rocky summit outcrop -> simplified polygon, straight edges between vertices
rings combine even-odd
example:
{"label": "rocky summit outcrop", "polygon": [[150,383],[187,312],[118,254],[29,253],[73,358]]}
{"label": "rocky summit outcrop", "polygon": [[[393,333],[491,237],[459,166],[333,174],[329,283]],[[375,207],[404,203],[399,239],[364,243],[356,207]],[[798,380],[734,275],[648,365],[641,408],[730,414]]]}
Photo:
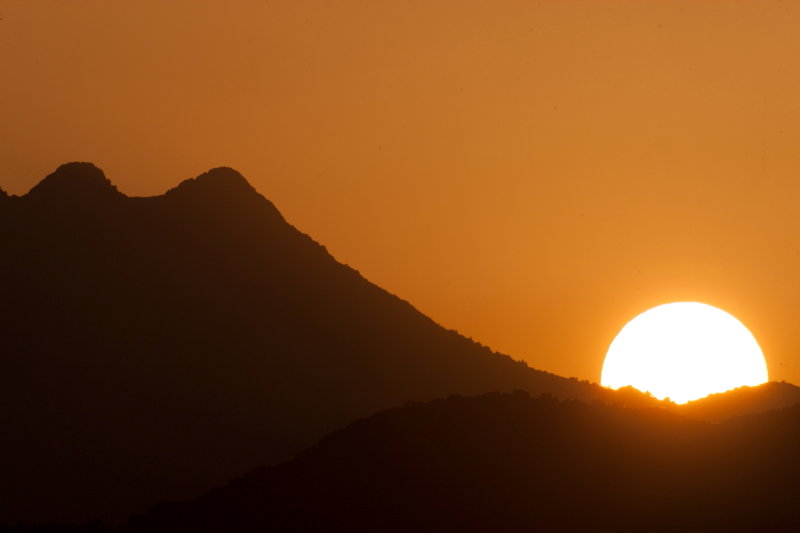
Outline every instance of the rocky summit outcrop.
{"label": "rocky summit outcrop", "polygon": [[30,201],[44,201],[56,204],[68,204],[84,201],[101,201],[124,197],[106,177],[102,170],[91,163],[83,162],[74,162],[61,165],[52,173],[31,189],[25,197]]}

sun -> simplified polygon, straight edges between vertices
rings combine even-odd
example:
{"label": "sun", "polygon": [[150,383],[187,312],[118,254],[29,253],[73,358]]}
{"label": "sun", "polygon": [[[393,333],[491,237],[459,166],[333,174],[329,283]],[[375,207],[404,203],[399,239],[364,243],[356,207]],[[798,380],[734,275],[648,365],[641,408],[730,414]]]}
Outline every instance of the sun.
{"label": "sun", "polygon": [[615,389],[628,385],[647,392],[660,399],[668,398],[677,403],[683,403],[715,393],[746,385],[757,385],[768,381],[767,365],[761,349],[753,335],[741,322],[727,312],[706,304],[694,302],[676,302],[657,306],[637,316],[625,325],[610,345],[602,368],[601,385]]}

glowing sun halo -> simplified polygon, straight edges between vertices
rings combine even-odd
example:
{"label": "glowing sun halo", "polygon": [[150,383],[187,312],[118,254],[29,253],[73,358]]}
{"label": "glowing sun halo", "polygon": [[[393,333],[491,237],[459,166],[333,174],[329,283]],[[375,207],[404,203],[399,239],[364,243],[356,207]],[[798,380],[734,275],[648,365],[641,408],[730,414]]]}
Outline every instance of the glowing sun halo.
{"label": "glowing sun halo", "polygon": [[726,312],[706,304],[691,302],[677,302],[657,306],[637,316],[625,325],[610,345],[602,369],[601,384],[614,389],[629,385],[662,399],[668,397],[679,404],[744,385],[758,385],[768,380],[766,361],[756,339],[741,322]]}

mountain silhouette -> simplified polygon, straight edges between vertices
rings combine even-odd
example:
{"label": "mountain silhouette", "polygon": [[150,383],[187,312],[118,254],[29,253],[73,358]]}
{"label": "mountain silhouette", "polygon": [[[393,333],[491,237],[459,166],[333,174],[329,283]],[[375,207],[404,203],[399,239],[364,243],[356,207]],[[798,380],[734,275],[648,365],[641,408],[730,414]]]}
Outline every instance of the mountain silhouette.
{"label": "mountain silhouette", "polygon": [[676,407],[678,413],[693,419],[717,422],[738,416],[785,408],[800,403],[800,387],[784,382],[770,382],[756,386],[745,386],[723,393],[714,394]]}
{"label": "mountain silhouette", "polygon": [[189,500],[260,465],[277,465],[343,425],[408,401],[513,390],[615,404],[618,408],[651,407],[713,421],[797,402],[797,388],[783,383],[737,392],[735,401],[723,395],[681,406],[666,404],[631,388],[614,391],[534,369],[442,327],[404,301],[365,280],[357,271],[336,261],[323,247],[285,221],[279,211],[232,168],[218,168],[183,182],[160,196],[141,198],[124,196],[92,163],[64,164],[23,196],[10,196],[0,190],[0,280],[0,334],[4,367],[0,377],[0,421],[4,429],[0,467],[0,523],[85,522],[98,519],[114,524],[156,502]]}
{"label": "mountain silhouette", "polygon": [[406,401],[520,389],[567,398],[595,399],[612,393],[595,385],[538,371],[442,327],[405,302],[365,280],[357,271],[336,261],[323,247],[287,223],[276,208],[231,168],[218,168],[182,183],[159,197],[126,197],[91,163],[71,163],[61,166],[23,197],[0,195],[0,280],[0,334],[4,366],[0,379],[0,420],[4,432],[0,468],[0,522],[117,521],[156,502],[192,498],[245,472],[255,465],[272,465],[315,443],[321,436],[349,422]]}
{"label": "mountain silhouette", "polygon": [[746,532],[797,531],[800,525],[798,476],[800,472],[800,406],[714,424],[690,420],[662,409],[634,409],[546,397],[533,399],[523,392],[511,394],[490,394],[472,398],[458,397],[395,408],[355,423],[324,438],[320,444],[279,467],[255,469],[247,475],[190,503],[161,505],[132,520],[127,532],[171,532],[178,531],[239,533],[261,531],[302,532],[512,532],[523,531],[574,532]]}
{"label": "mountain silhouette", "polygon": [[40,202],[49,202],[53,205],[67,205],[85,202],[97,202],[109,199],[119,199],[124,196],[111,183],[100,169],[90,163],[72,163],[63,165],[30,190],[26,196],[29,201]]}

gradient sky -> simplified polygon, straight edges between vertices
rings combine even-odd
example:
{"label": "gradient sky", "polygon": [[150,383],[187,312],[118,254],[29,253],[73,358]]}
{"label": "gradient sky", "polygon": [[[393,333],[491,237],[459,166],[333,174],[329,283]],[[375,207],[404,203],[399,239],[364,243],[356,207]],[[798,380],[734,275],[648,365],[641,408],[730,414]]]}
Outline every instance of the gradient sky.
{"label": "gradient sky", "polygon": [[92,160],[127,195],[154,195],[212,167],[226,165],[238,169],[296,225],[372,281],[401,296],[444,325],[545,371],[597,381],[608,344],[627,321],[649,307],[670,301],[697,300],[723,308],[746,323],[767,355],[771,379],[800,383],[800,36],[800,3],[789,1],[448,0],[336,1],[0,0],[0,188],[22,195],[62,162]]}

